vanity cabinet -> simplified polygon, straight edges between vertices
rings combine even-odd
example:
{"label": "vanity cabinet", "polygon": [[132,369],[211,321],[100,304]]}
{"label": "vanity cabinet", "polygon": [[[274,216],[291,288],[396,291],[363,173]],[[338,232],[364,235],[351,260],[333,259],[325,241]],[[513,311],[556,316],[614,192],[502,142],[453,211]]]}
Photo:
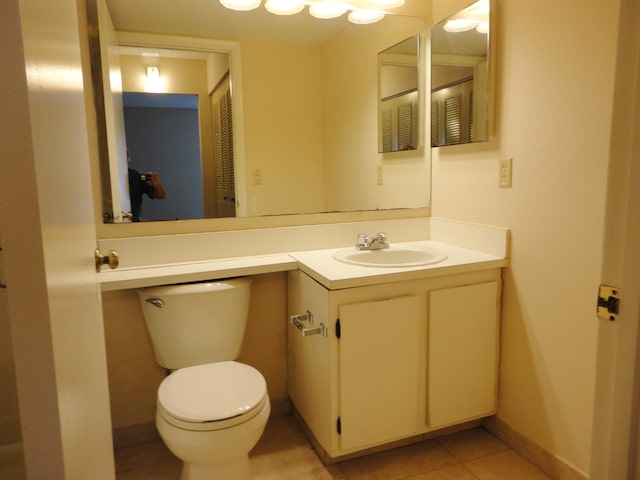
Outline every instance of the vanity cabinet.
{"label": "vanity cabinet", "polygon": [[303,421],[321,457],[327,461],[375,447],[418,436],[424,433],[491,415],[496,412],[499,333],[500,268],[484,271],[331,290],[300,270],[288,272],[288,309],[290,315],[302,315],[297,327],[290,321],[288,329],[288,369],[289,395],[296,411]]}

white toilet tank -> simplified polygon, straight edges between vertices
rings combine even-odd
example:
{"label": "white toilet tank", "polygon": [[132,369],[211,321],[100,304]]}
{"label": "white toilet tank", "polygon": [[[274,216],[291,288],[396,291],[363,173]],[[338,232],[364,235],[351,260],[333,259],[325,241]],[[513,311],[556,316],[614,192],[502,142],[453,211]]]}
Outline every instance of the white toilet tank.
{"label": "white toilet tank", "polygon": [[236,278],[234,279],[144,288],[137,291],[153,346],[156,360],[162,366],[171,370],[190,366],[235,359],[239,355],[243,339],[248,314],[251,285],[251,278]]}

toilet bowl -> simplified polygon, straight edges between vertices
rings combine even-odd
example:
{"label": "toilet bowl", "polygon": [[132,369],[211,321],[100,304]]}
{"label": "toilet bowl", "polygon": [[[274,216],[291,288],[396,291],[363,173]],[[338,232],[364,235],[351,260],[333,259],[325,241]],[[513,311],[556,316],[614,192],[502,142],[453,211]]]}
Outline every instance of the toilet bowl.
{"label": "toilet bowl", "polygon": [[248,314],[251,282],[247,277],[227,280],[144,288],[137,291],[158,364],[172,371],[161,383],[157,393],[156,426],[165,444],[174,455],[183,461],[181,480],[247,480],[249,476],[249,451],[255,446],[263,432],[270,413],[270,405],[265,379],[255,368],[235,361],[240,351]]}
{"label": "toilet bowl", "polygon": [[254,447],[264,430],[270,411],[270,405],[264,379],[258,371],[249,366],[233,361],[226,361],[184,368],[176,371],[163,380],[158,391],[156,425],[165,444],[171,452],[184,462],[181,480],[237,480],[249,478],[248,452]]}

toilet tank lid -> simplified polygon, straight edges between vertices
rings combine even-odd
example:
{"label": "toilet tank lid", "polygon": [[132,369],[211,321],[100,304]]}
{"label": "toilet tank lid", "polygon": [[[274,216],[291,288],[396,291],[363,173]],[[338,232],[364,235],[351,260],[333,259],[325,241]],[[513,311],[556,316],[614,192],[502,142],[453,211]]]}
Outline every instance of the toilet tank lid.
{"label": "toilet tank lid", "polygon": [[241,287],[252,284],[251,278],[243,277],[220,280],[212,280],[199,282],[179,284],[147,287],[138,289],[137,292],[142,295],[151,296],[181,295],[203,293],[214,291],[222,291]]}
{"label": "toilet tank lid", "polygon": [[248,413],[258,405],[267,393],[264,377],[253,367],[233,361],[227,361],[189,367],[177,370],[163,380],[158,391],[158,401],[166,412],[178,419],[189,422],[204,422],[224,420]]}

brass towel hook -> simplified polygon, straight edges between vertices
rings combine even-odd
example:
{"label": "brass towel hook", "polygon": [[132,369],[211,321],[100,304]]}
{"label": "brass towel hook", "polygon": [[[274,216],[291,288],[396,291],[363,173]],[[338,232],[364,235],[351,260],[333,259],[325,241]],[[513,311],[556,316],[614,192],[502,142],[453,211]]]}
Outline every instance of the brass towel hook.
{"label": "brass towel hook", "polygon": [[114,250],[109,251],[108,255],[102,255],[97,248],[95,251],[95,260],[96,270],[99,272],[102,265],[108,265],[111,269],[115,269],[119,263],[119,257],[118,253]]}

